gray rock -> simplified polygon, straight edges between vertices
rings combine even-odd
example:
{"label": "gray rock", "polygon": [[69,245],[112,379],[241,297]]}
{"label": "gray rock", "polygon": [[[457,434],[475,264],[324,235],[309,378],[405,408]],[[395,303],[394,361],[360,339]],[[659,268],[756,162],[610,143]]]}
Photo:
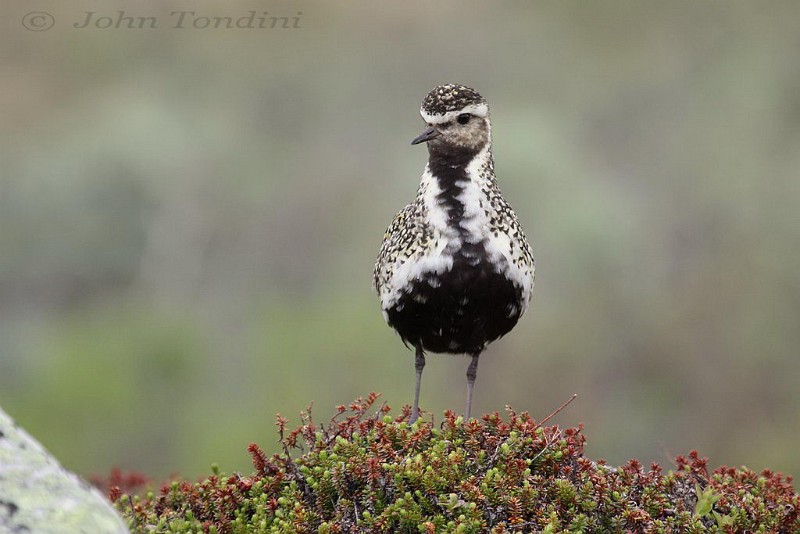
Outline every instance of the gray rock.
{"label": "gray rock", "polygon": [[90,534],[127,533],[128,529],[119,515],[106,498],[98,491],[76,475],[66,470],[33,438],[16,424],[4,411],[0,408],[0,533],[85,533]]}

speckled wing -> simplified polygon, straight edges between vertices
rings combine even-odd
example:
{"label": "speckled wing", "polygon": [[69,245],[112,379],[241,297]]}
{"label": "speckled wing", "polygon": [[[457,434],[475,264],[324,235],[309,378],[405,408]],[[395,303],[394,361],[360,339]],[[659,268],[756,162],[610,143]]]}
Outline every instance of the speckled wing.
{"label": "speckled wing", "polygon": [[373,286],[381,298],[382,307],[385,309],[394,302],[403,288],[399,282],[398,278],[404,278],[408,267],[425,254],[431,244],[433,233],[420,214],[420,206],[416,203],[412,203],[399,212],[392,221],[385,234],[373,272]]}
{"label": "speckled wing", "polygon": [[504,197],[500,193],[497,188],[493,188],[488,194],[494,214],[492,218],[492,231],[495,243],[502,251],[509,263],[506,275],[522,289],[523,302],[522,313],[527,309],[533,289],[535,274],[535,262],[532,250],[515,213]]}
{"label": "speckled wing", "polygon": [[516,242],[520,247],[518,259],[522,264],[529,267],[531,278],[533,278],[535,261],[533,255],[532,250],[516,215],[504,197],[500,196],[500,203],[501,207],[499,211],[501,219],[505,219],[508,229],[507,231],[513,242]]}
{"label": "speckled wing", "polygon": [[383,288],[388,285],[392,277],[395,263],[407,254],[408,249],[412,247],[415,239],[415,231],[416,226],[414,222],[416,209],[411,203],[398,213],[393,219],[385,233],[373,271],[373,286],[380,296]]}

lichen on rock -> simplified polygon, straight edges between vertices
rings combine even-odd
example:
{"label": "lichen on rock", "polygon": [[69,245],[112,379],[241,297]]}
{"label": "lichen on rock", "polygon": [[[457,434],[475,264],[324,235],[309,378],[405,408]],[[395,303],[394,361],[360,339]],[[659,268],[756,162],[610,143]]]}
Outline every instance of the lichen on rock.
{"label": "lichen on rock", "polygon": [[91,534],[124,533],[129,532],[121,518],[102,494],[75,474],[63,468],[57,460],[45,450],[43,446],[15,423],[4,411],[0,408],[0,532],[61,533],[84,533]]}

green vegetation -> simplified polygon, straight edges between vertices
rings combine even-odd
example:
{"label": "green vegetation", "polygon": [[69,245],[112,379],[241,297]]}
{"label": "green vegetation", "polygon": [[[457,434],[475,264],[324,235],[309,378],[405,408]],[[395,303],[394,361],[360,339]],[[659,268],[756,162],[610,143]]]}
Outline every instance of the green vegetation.
{"label": "green vegetation", "polygon": [[302,413],[302,425],[289,432],[286,419],[277,416],[282,452],[268,457],[258,445],[249,445],[255,470],[251,475],[223,475],[216,466],[212,475],[198,483],[174,481],[156,492],[134,495],[145,483],[140,477],[115,474],[104,485],[134,532],[185,532],[527,532],[796,532],[800,527],[800,499],[792,487],[790,476],[723,467],[709,473],[706,460],[693,451],[686,457],[678,456],[674,470],[664,473],[657,463],[646,469],[634,459],[616,469],[583,456],[585,438],[580,427],[564,429],[535,422],[527,413],[517,413],[508,407],[505,418],[495,413],[465,422],[449,410],[439,426],[422,420],[409,426],[407,409],[393,418],[387,405],[376,406],[376,393],[339,408],[328,424],[314,424],[310,409]]}

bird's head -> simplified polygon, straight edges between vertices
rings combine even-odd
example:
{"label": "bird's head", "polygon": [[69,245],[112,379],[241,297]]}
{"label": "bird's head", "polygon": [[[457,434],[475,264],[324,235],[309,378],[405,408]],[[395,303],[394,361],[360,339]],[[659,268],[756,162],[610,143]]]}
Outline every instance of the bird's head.
{"label": "bird's head", "polygon": [[465,151],[477,153],[491,140],[491,130],[488,106],[484,98],[472,88],[456,84],[439,85],[427,94],[421,105],[420,113],[426,124],[426,129],[412,141],[413,145],[427,141],[430,152],[440,152]]}

